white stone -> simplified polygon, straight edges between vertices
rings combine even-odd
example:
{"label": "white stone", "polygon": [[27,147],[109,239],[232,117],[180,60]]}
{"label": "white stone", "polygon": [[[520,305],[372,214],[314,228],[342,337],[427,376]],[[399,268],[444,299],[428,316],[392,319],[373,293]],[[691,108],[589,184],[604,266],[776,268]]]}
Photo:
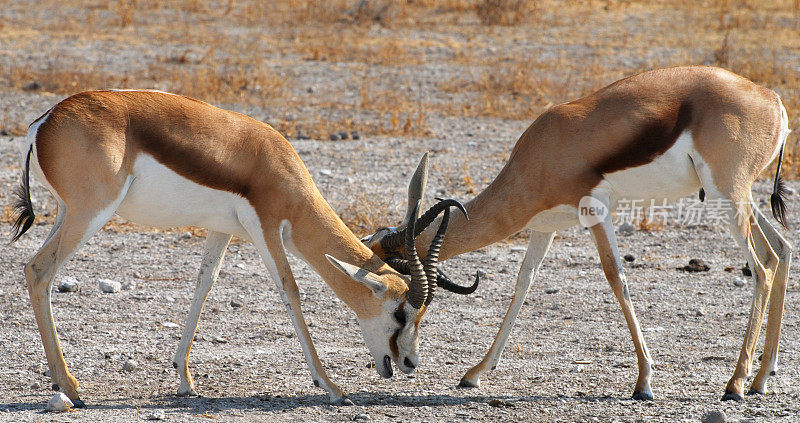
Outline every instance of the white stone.
{"label": "white stone", "polygon": [[124,371],[131,372],[137,369],[137,362],[133,360],[129,359],[130,360],[126,360],[122,367],[123,372]]}
{"label": "white stone", "polygon": [[178,324],[171,322],[164,322],[160,324],[164,327],[171,328],[178,328],[179,326]]}
{"label": "white stone", "polygon": [[625,222],[620,225],[618,229],[618,233],[622,235],[631,235],[635,232],[635,228],[634,225],[629,222]]}
{"label": "white stone", "polygon": [[75,405],[72,402],[64,393],[58,392],[51,398],[46,407],[46,411],[53,412],[63,412],[67,411]]}
{"label": "white stone", "polygon": [[57,288],[59,292],[77,292],[79,283],[77,279],[73,277],[65,276],[58,284]]}
{"label": "white stone", "polygon": [[115,281],[108,279],[100,279],[98,283],[100,288],[102,292],[107,293],[117,293],[121,291],[122,287],[120,282]]}
{"label": "white stone", "polygon": [[147,416],[147,420],[156,420],[160,421],[162,420],[166,420],[166,414],[164,410],[156,410]]}

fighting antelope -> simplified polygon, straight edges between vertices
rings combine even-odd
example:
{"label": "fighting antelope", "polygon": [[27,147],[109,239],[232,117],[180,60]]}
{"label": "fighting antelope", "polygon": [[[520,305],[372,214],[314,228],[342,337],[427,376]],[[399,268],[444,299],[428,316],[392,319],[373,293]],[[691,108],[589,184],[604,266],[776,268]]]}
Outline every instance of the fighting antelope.
{"label": "fighting antelope", "polygon": [[[306,261],[356,314],[379,375],[392,377],[392,359],[403,372],[412,373],[418,364],[418,325],[431,298],[428,287],[436,282],[425,274],[436,274],[436,255],[428,253],[423,262],[412,255],[410,278],[391,269],[352,234],[323,198],[296,152],[279,133],[268,125],[241,114],[224,110],[194,99],[156,91],[85,91],[61,101],[30,125],[26,142],[22,145],[23,177],[16,204],[18,213],[12,243],[34,223],[34,213],[30,198],[29,179],[31,170],[57,200],[58,211],[53,228],[36,255],[24,266],[28,290],[54,384],[80,408],[78,384],[66,367],[55,327],[50,300],[53,277],[63,263],[116,213],[132,221],[151,226],[200,226],[209,230],[194,298],[173,363],[180,375],[179,396],[196,394],[188,368],[188,357],[205,299],[218,275],[224,254],[233,234],[253,243],[273,278],[300,341],[314,384],[326,390],[333,404],[350,404],[342,389],[329,380],[314,347],[300,308],[299,292],[286,256],[286,249]],[[408,236],[406,248],[414,252],[414,238]],[[421,190],[419,176],[410,189]],[[409,210],[413,227],[417,208]]]}
{"label": "fighting antelope", "polygon": [[[711,67],[681,67],[644,72],[614,83],[586,97],[551,108],[536,119],[517,141],[505,166],[486,189],[465,205],[470,217],[469,221],[456,216],[450,223],[438,259],[442,260],[489,245],[524,229],[530,230],[530,241],[516,283],[514,295],[495,340],[482,361],[467,371],[459,385],[477,388],[481,374],[497,365],[513,324],[556,231],[579,224],[580,203],[584,196],[613,212],[620,199],[674,200],[701,189],[701,195],[727,200],[730,230],[754,272],[755,291],[743,345],[733,376],[728,383],[722,400],[741,400],[744,378],[749,374],[762,321],[769,301],[769,313],[762,365],[751,386],[750,393],[765,393],[767,378],[776,371],[781,321],[792,247],[768,221],[752,200],[751,185],[763,169],[779,157],[771,202],[773,216],[785,227],[785,208],[779,166],[789,129],[786,112],[776,93],[725,70]],[[610,213],[590,228],[605,275],[620,304],[635,345],[639,374],[632,397],[642,400],[653,399],[650,384],[652,361],[631,303]],[[362,240],[383,258],[405,254],[395,240],[408,231],[386,228]],[[423,231],[417,244],[423,252],[432,238],[432,229]],[[416,233],[435,220],[429,216],[417,224]]]}

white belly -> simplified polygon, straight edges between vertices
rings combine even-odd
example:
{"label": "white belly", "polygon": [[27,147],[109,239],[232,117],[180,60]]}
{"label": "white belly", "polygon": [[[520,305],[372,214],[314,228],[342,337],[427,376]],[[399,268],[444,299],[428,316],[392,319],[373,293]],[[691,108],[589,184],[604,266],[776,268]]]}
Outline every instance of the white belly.
{"label": "white belly", "polygon": [[693,163],[694,158],[700,159],[699,153],[694,149],[692,135],[688,132],[684,132],[670,149],[650,163],[640,166],[619,171],[604,175],[603,180],[592,192],[601,192],[610,198],[612,209],[619,200],[643,200],[642,204],[649,204],[650,200],[654,200],[656,204],[663,204],[664,200],[671,202],[697,191],[702,187]]}
{"label": "white belly", "polygon": [[163,227],[197,226],[250,239],[239,221],[239,217],[244,211],[255,216],[255,212],[247,199],[235,194],[206,187],[183,177],[161,164],[150,155],[142,153],[137,157],[133,170],[133,180],[117,212],[121,216],[136,223],[150,226]]}

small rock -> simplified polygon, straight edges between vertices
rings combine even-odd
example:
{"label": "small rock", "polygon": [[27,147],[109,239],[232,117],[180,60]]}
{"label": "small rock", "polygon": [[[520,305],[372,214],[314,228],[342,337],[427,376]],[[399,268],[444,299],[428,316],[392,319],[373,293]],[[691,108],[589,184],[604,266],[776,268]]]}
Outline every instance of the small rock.
{"label": "small rock", "polygon": [[100,279],[98,283],[100,288],[102,292],[107,293],[117,293],[121,291],[122,287],[119,282],[107,279]]}
{"label": "small rock", "polygon": [[336,141],[340,140],[340,138],[339,134],[335,133],[331,133],[329,136],[329,139],[332,141]]}
{"label": "small rock", "polygon": [[192,234],[190,232],[186,232],[182,234],[181,234],[180,238],[184,240],[190,239],[192,238]]}
{"label": "small rock", "polygon": [[706,315],[706,312],[704,310],[700,309],[696,311],[695,314],[698,317],[702,317]]}
{"label": "small rock", "polygon": [[215,336],[212,338],[212,342],[217,343],[227,343],[228,341],[225,337],[221,336]]}
{"label": "small rock", "polygon": [[51,412],[64,412],[69,410],[74,405],[70,399],[62,392],[58,392],[48,402],[46,407],[46,411]]}
{"label": "small rock", "polygon": [[243,303],[240,301],[236,299],[232,299],[230,302],[230,306],[235,308],[239,308],[243,306]]}
{"label": "small rock", "polygon": [[1,131],[0,129],[0,136],[9,136],[10,134],[6,129],[2,129]]}
{"label": "small rock", "polygon": [[175,302],[175,298],[171,297],[172,296],[169,296],[165,297],[165,300],[170,303]]}
{"label": "small rock", "polygon": [[354,131],[350,133],[351,138],[354,140],[360,140],[360,134],[358,132]]}
{"label": "small rock", "polygon": [[726,423],[726,416],[724,412],[720,410],[715,410],[709,412],[705,414],[701,420],[704,423]]}
{"label": "small rock", "polygon": [[618,229],[618,233],[621,235],[627,236],[631,235],[635,232],[635,228],[633,224],[629,222],[625,222],[620,225]]}
{"label": "small rock", "polygon": [[748,277],[752,276],[752,272],[750,268],[749,267],[749,263],[746,263],[744,267],[741,268],[741,271],[744,276],[748,276]]}
{"label": "small rock", "polygon": [[371,419],[370,418],[369,414],[365,413],[361,413],[353,417],[352,421],[368,421]]}
{"label": "small rock", "polygon": [[323,176],[331,176],[332,174],[332,172],[330,170],[326,169],[321,169],[320,171],[319,169],[319,174]]}
{"label": "small rock", "polygon": [[122,289],[125,290],[131,290],[135,288],[136,286],[137,285],[133,282],[129,281],[122,284]]}
{"label": "small rock", "polygon": [[339,131],[338,134],[341,140],[346,140],[349,138],[349,134],[345,131]]}
{"label": "small rock", "polygon": [[156,420],[160,421],[162,420],[166,420],[166,414],[164,410],[157,410],[147,415],[147,420]]}
{"label": "small rock", "polygon": [[687,272],[705,272],[710,270],[710,267],[701,259],[691,259],[688,265],[681,267],[676,269]]}
{"label": "small rock", "polygon": [[511,252],[526,252],[526,247],[522,246],[512,246],[510,249]]}
{"label": "small rock", "polygon": [[635,261],[635,257],[631,254],[627,254],[622,258],[627,262],[631,262]]}
{"label": "small rock", "polygon": [[41,84],[36,81],[34,81],[30,83],[23,86],[22,89],[25,91],[33,91],[38,90],[42,88]]}
{"label": "small rock", "polygon": [[488,401],[488,405],[492,406],[493,407],[514,407],[514,404],[503,400],[501,399],[492,399]]}
{"label": "small rock", "polygon": [[41,389],[41,385],[37,380],[30,385],[30,388],[34,390],[38,390]]}
{"label": "small rock", "polygon": [[744,279],[739,277],[736,277],[733,283],[736,287],[743,287],[746,283]]}
{"label": "small rock", "polygon": [[169,328],[178,328],[179,326],[178,324],[171,322],[163,322],[160,324],[164,327]]}
{"label": "small rock", "polygon": [[133,360],[129,359],[124,362],[124,363],[122,367],[122,370],[127,372],[131,372],[137,369],[137,362]]}
{"label": "small rock", "polygon": [[74,292],[78,291],[78,286],[79,284],[77,278],[67,276],[67,277],[62,278],[57,287],[58,291],[63,293],[68,292]]}
{"label": "small rock", "polygon": [[554,294],[559,292],[559,289],[557,288],[548,288],[543,291],[547,294]]}

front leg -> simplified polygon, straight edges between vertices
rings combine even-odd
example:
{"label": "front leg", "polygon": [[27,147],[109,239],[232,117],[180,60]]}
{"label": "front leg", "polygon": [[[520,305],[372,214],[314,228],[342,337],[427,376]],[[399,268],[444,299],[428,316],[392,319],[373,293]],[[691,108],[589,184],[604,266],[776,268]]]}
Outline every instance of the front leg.
{"label": "front leg", "polygon": [[267,240],[262,253],[262,258],[270,271],[292,322],[311,372],[314,385],[325,389],[329,395],[330,403],[336,405],[353,405],[352,401],[346,397],[343,390],[329,379],[320,361],[301,310],[299,290],[294,278],[282,243],[278,237]]}
{"label": "front leg", "polygon": [[219,274],[221,264],[225,254],[227,246],[233,236],[223,233],[209,231],[206,241],[206,249],[201,264],[194,296],[178,348],[173,359],[173,365],[178,371],[180,378],[180,385],[176,395],[183,396],[196,396],[195,386],[188,370],[188,360],[193,341],[206,298],[209,293]]}
{"label": "front leg", "polygon": [[479,386],[481,375],[489,369],[493,370],[496,367],[515,321],[519,313],[530,286],[553,240],[555,232],[542,232],[530,231],[531,237],[518,277],[512,300],[495,339],[489,350],[482,361],[467,371],[460,381],[459,386],[466,387],[475,387]]}

